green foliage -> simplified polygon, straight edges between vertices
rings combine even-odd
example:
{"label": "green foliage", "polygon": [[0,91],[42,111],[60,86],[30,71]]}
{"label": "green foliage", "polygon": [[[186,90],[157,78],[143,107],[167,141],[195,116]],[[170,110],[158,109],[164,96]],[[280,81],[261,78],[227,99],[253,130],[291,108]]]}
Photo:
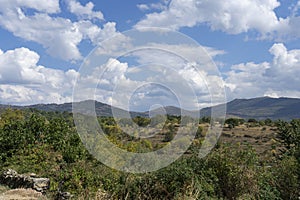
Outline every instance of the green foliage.
{"label": "green foliage", "polygon": [[278,125],[279,135],[286,145],[287,148],[290,149],[295,146],[299,146],[300,142],[300,120],[292,120],[290,123],[286,122],[280,121]]}
{"label": "green foliage", "polygon": [[269,126],[273,126],[273,121],[270,119],[268,118],[264,120],[265,125]]}
{"label": "green foliage", "polygon": [[198,139],[205,136],[203,132],[204,132],[203,129],[203,127],[199,125],[195,136],[195,139]]}
{"label": "green foliage", "polygon": [[252,118],[250,118],[250,120],[249,118],[247,122],[250,123],[258,123],[258,121],[256,119]]}
{"label": "green foliage", "polygon": [[225,120],[225,122],[230,128],[234,128],[234,127],[244,123],[244,120],[243,119],[233,118],[229,118]]}
{"label": "green foliage", "polygon": [[133,119],[133,120],[138,126],[145,127],[150,124],[151,120],[150,118],[145,118],[138,116],[134,118]]}
{"label": "green foliage", "polygon": [[295,158],[293,157],[284,157],[275,167],[274,165],[273,174],[276,178],[276,182],[275,182],[277,190],[280,192],[280,197],[283,199],[297,199],[300,195],[300,189],[299,174],[300,168],[299,164]]}
{"label": "green foliage", "polygon": [[175,133],[171,131],[167,131],[169,132],[165,133],[165,136],[163,141],[165,142],[169,142],[172,141],[175,136]]}
{"label": "green foliage", "polygon": [[251,148],[244,150],[237,146],[238,147],[233,148],[229,146],[227,146],[218,149],[209,156],[208,160],[208,164],[213,170],[213,172],[217,178],[217,182],[215,186],[219,197],[230,199],[236,199],[244,194],[252,194],[257,193],[256,188],[257,185],[256,174],[257,157],[255,153]]}
{"label": "green foliage", "polygon": [[257,123],[261,126],[264,126],[265,124],[264,120],[261,120]]}
{"label": "green foliage", "polygon": [[259,191],[258,194],[255,195],[256,199],[273,200],[280,200],[280,193],[277,188],[276,185],[276,178],[273,174],[270,167],[266,167],[262,166],[258,172],[257,172],[259,176],[258,177],[258,187]]}
{"label": "green foliage", "polygon": [[209,117],[202,117],[199,121],[199,123],[210,123],[211,122],[211,118]]}
{"label": "green foliage", "polygon": [[[76,198],[89,199],[94,199],[99,189],[105,193],[108,199],[271,199],[296,199],[300,196],[299,191],[300,186],[299,147],[300,140],[299,136],[300,120],[294,120],[289,123],[280,121],[277,122],[279,139],[286,148],[285,156],[280,157],[274,157],[273,162],[269,163],[257,156],[255,152],[251,147],[245,148],[235,145],[220,145],[216,148],[205,158],[199,160],[197,148],[201,145],[203,134],[202,126],[199,126],[192,147],[195,147],[169,166],[152,173],[140,174],[131,174],[116,171],[105,166],[91,156],[83,145],[77,133],[69,113],[44,112],[31,110],[23,111],[9,109],[1,114],[0,125],[0,169],[12,168],[21,173],[32,172],[51,179],[51,186],[48,196],[54,198],[58,190],[71,192]],[[109,139],[121,148],[134,152],[151,152],[156,147],[162,147],[167,142],[171,141],[178,130],[178,126],[183,119],[177,116],[167,116],[159,136],[164,141],[154,142],[149,139],[137,139],[125,134],[112,117],[98,117],[99,124]],[[151,119],[138,117],[134,121],[141,126],[148,126]],[[235,126],[244,122],[239,119],[229,119],[225,122]],[[210,118],[201,118],[201,122],[206,123],[210,122]],[[131,123],[128,119],[124,119],[123,124]],[[266,125],[272,122],[264,120]]]}
{"label": "green foliage", "polygon": [[5,162],[7,158],[11,157],[15,153],[16,153],[18,149],[22,149],[26,146],[27,140],[27,136],[23,129],[24,123],[23,121],[11,121],[8,123],[4,124],[2,129],[0,129],[0,157],[2,162]]}
{"label": "green foliage", "polygon": [[0,127],[3,127],[4,124],[9,123],[15,121],[20,121],[24,120],[24,113],[20,110],[16,110],[9,108],[7,109],[1,114],[0,123]]}

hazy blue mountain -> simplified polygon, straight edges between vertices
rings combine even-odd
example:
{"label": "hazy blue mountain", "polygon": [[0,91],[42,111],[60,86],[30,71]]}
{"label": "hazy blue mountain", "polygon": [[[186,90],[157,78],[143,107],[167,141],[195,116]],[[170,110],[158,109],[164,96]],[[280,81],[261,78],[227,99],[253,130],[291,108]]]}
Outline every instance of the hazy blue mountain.
{"label": "hazy blue mountain", "polygon": [[[68,103],[60,104],[50,103],[52,104],[38,104],[26,106],[25,106],[3,105],[5,104],[0,105],[0,109],[4,109],[10,107],[16,109],[35,109],[50,112],[72,112],[72,103]],[[112,109],[119,114],[125,116],[123,115],[128,114],[128,111],[119,108],[113,107],[107,104],[91,100],[85,100],[87,101],[77,102],[78,106],[82,108],[86,105],[90,105],[95,104],[95,111],[98,117],[99,116],[113,116],[112,111]],[[133,117],[138,116],[146,116],[146,113],[134,112],[130,112],[129,115]],[[85,113],[82,109],[80,112]]]}
{"label": "hazy blue mountain", "polygon": [[[288,120],[296,118],[300,118],[300,99],[294,98],[278,98],[262,97],[257,98],[245,99],[236,99],[227,103],[226,105],[227,109],[227,116],[234,117],[239,117],[249,119],[249,118],[262,119],[270,118],[271,119],[279,119]],[[201,110],[201,115],[209,115],[211,111],[211,108],[205,108]],[[219,106],[215,106],[216,110]]]}
{"label": "hazy blue mountain", "polygon": [[[271,119],[279,119],[288,120],[296,118],[300,118],[300,99],[294,98],[281,98],[259,97],[261,98],[241,99],[236,99],[227,103],[226,104],[228,117],[237,117],[249,119],[249,118],[262,119],[270,118]],[[144,112],[132,112],[128,115],[128,112],[124,110],[119,108],[113,107],[114,112],[116,112],[120,115],[125,115],[135,117],[136,116],[141,116],[146,117],[150,115],[151,116],[158,114],[162,114],[166,113],[170,115],[176,115],[178,116],[182,114],[185,115],[196,116],[197,111],[192,111],[182,110],[179,108],[172,106],[166,106],[168,107],[153,109],[155,110]],[[20,109],[36,109],[46,111],[68,112],[72,112],[72,103],[66,103],[62,104],[38,104],[27,106],[20,106],[0,105],[0,110],[8,107]],[[95,108],[97,116],[112,116],[112,108],[110,105],[95,101],[88,100],[86,101],[78,102],[79,105],[89,103],[95,104]],[[211,107],[200,110],[201,116],[209,116],[211,111]],[[217,109],[222,106],[218,105],[213,108]]]}

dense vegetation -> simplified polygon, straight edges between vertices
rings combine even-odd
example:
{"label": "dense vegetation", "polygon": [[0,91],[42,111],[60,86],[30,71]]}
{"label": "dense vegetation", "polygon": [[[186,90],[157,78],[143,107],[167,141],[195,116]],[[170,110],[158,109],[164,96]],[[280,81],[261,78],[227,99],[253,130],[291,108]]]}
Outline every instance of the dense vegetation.
{"label": "dense vegetation", "polygon": [[[20,173],[35,173],[42,177],[49,177],[51,181],[51,188],[47,195],[50,199],[55,198],[57,191],[68,191],[75,195],[75,199],[186,199],[190,198],[201,199],[299,199],[300,192],[300,120],[294,120],[290,122],[278,121],[274,122],[270,120],[258,121],[251,119],[247,121],[239,119],[226,119],[226,126],[230,129],[245,123],[250,126],[259,126],[263,125],[274,126],[278,133],[278,145],[284,146],[279,154],[270,155],[269,159],[262,159],[251,146],[242,146],[238,144],[229,144],[219,143],[207,157],[200,159],[197,154],[205,133],[201,124],[209,123],[209,118],[202,118],[199,122],[199,126],[195,139],[187,152],[171,165],[155,172],[142,174],[134,174],[117,171],[109,168],[92,157],[82,144],[73,123],[72,115],[68,113],[43,112],[34,110],[23,111],[8,109],[1,114],[0,125],[0,163],[1,171],[8,168],[14,169]],[[124,133],[111,117],[102,117],[98,119],[99,123],[109,139],[120,147],[132,152],[146,152],[160,148],[170,141],[176,133],[176,128],[181,119],[180,117],[168,116],[166,123],[162,125],[162,130],[157,139],[161,140],[137,139]],[[133,121],[140,126],[147,126],[150,122],[148,118],[136,117]]]}

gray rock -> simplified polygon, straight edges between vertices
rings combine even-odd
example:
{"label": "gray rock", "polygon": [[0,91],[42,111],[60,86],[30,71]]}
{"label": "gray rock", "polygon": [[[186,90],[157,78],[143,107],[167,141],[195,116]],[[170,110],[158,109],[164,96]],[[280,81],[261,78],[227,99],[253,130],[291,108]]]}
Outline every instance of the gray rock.
{"label": "gray rock", "polygon": [[59,192],[57,198],[57,199],[61,200],[65,200],[70,199],[74,196],[70,193],[68,192]]}
{"label": "gray rock", "polygon": [[50,179],[48,178],[37,178],[21,174],[18,174],[15,170],[9,169],[4,171],[3,171],[0,176],[0,184],[4,184],[7,185],[12,188],[30,188],[35,190],[44,194],[50,187]]}
{"label": "gray rock", "polygon": [[50,181],[49,178],[32,178],[33,183],[33,187],[32,189],[36,190],[43,193],[43,191],[44,191],[48,190],[50,185]]}

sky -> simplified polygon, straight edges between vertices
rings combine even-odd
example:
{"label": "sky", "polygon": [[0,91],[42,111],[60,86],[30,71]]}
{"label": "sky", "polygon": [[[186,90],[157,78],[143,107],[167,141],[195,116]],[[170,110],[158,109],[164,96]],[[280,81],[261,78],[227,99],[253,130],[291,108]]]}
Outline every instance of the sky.
{"label": "sky", "polygon": [[[142,111],[157,105],[173,105],[191,109],[240,98],[249,98],[266,96],[275,97],[293,97],[300,98],[300,0],[245,0],[241,1],[231,0],[222,1],[214,0],[108,0],[0,0],[0,104],[25,105],[43,103],[61,103],[92,98],[121,108]],[[167,33],[151,32],[149,38],[142,29],[150,27],[163,28]],[[91,60],[94,66],[88,66]],[[133,52],[133,48],[140,48]]]}

